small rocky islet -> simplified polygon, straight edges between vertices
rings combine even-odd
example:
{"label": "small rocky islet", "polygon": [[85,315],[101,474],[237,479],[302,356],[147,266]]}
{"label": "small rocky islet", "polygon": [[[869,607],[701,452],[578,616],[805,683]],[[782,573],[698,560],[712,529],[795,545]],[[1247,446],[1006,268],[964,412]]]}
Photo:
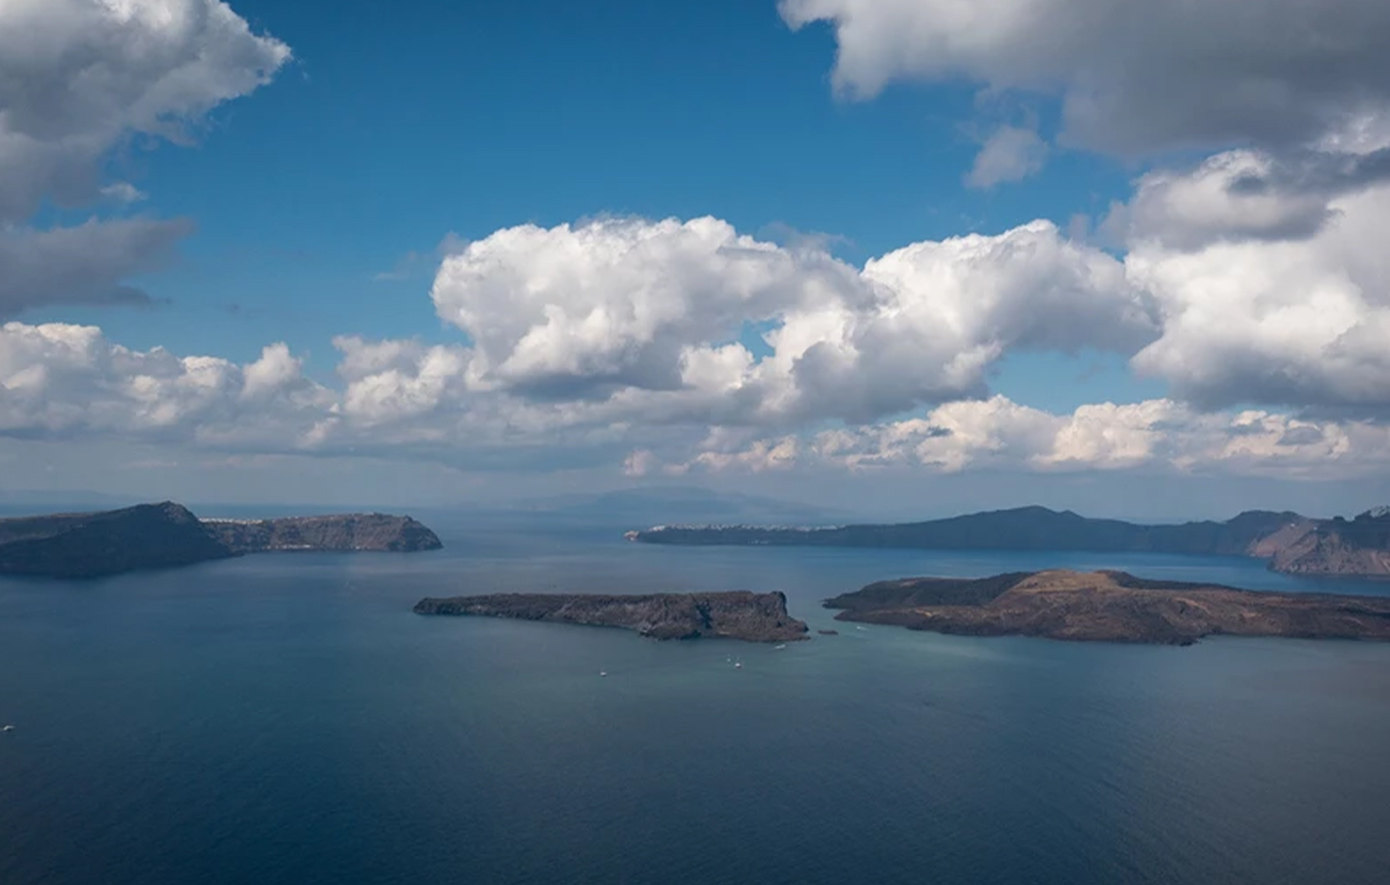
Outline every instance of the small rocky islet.
{"label": "small rocky islet", "polygon": [[758,593],[743,591],[703,593],[631,595],[597,594],[502,594],[423,599],[415,605],[414,612],[423,615],[478,616],[623,628],[654,639],[728,638],[756,642],[783,642],[807,639],[807,624],[788,615],[785,594],[780,592]]}

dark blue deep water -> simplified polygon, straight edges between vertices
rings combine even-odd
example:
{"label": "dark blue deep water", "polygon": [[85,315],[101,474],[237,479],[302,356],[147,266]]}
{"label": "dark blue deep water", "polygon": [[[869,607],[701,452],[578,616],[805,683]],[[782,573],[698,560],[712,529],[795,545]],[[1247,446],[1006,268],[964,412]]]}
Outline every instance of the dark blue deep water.
{"label": "dark blue deep water", "polygon": [[434,519],[449,549],[415,556],[269,555],[89,583],[0,582],[0,720],[17,726],[0,740],[0,884],[175,883],[947,883],[1382,884],[1390,880],[1390,645],[1217,638],[1189,648],[1102,646],[1022,639],[976,639],[853,627],[781,650],[729,642],[656,643],[619,631],[500,621],[414,617],[409,608],[420,596],[507,590],[651,591],[781,588],[813,629],[832,623],[818,600],[875,579],[916,574],[981,574],[1053,566],[1120,567],[1145,576],[1211,580],[1258,588],[1390,593],[1390,584],[1294,582],[1246,561],[1171,557],[663,547],[623,543],[620,529]]}

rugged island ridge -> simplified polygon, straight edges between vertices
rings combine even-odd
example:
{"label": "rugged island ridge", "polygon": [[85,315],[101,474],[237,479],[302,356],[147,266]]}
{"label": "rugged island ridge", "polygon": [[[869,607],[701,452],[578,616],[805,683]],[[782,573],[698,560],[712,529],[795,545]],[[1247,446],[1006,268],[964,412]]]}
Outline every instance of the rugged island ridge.
{"label": "rugged island ridge", "polygon": [[186,508],[170,501],[101,512],[0,519],[0,574],[66,578],[92,578],[142,569],[175,567],[251,553],[286,550],[351,551],[411,551],[437,549],[442,546],[435,534],[414,519],[380,514],[301,517],[261,520],[200,520]]}
{"label": "rugged island ridge", "polygon": [[981,579],[917,578],[880,582],[826,601],[826,608],[842,609],[836,620],[899,625],[912,629],[964,635],[1025,635],[1058,639],[1188,645],[1207,635],[1390,640],[1390,597],[1257,592],[1216,585],[1148,580],[1114,570],[1091,573],[1056,570],[1028,573],[1009,573]]}
{"label": "rugged island ridge", "polygon": [[719,637],[761,642],[781,642],[806,638],[807,624],[788,616],[785,595],[779,592],[756,594],[745,590],[713,593],[633,595],[506,594],[423,599],[412,609],[419,615],[471,615],[625,628],[656,639],[689,639],[703,637]]}
{"label": "rugged island ridge", "polygon": [[661,526],[626,534],[630,540],[655,544],[813,546],[943,549],[1050,550],[1252,556],[1268,560],[1276,571],[1306,574],[1390,575],[1390,507],[1368,511],[1353,519],[1312,519],[1293,512],[1247,511],[1226,522],[1203,521],[1172,525],[1144,525],[1115,520],[1086,518],[1075,513],[1034,506],[914,523],[803,527],[779,526]]}
{"label": "rugged island ridge", "polygon": [[437,549],[442,546],[437,536],[423,524],[410,517],[379,514],[347,514],[343,515],[295,517],[251,520],[233,519],[207,519],[202,522],[213,537],[237,553],[284,551],[342,551],[410,552]]}

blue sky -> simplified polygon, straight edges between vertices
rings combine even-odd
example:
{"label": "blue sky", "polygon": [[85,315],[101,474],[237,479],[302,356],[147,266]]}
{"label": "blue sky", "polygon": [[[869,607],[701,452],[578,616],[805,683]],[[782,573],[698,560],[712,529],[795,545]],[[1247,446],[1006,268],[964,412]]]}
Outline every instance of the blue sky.
{"label": "blue sky", "polygon": [[[129,15],[100,0],[56,0],[0,13],[0,52],[18,60],[0,94],[0,162],[3,217],[14,248],[1,247],[0,319],[19,323],[0,351],[0,488],[76,481],[75,463],[102,466],[82,482],[125,492],[153,479],[172,494],[212,499],[282,492],[300,499],[340,496],[349,476],[365,498],[491,494],[676,482],[806,493],[808,476],[867,502],[935,487],[1018,488],[1018,503],[1051,495],[1067,477],[1190,487],[1198,510],[1219,511],[1257,480],[1328,508],[1356,508],[1384,489],[1390,373],[1383,350],[1390,274],[1364,239],[1388,200],[1373,163],[1390,144],[1377,41],[1390,27],[1378,3],[1338,0],[1311,27],[1286,3],[1155,4],[1141,11],[1105,0],[983,0],[972,18],[937,0],[719,0],[693,5],[640,2],[405,3],[131,0]],[[68,236],[91,265],[79,285],[37,244]],[[134,218],[157,243],[82,247]],[[1335,45],[1336,73],[1310,74],[1309,55]],[[122,182],[147,197],[124,205],[95,191]],[[728,259],[736,235],[776,252]],[[104,66],[73,70],[75,53],[45,47],[78,47]],[[508,238],[519,225],[581,233]],[[153,305],[133,308],[111,292],[142,291]],[[215,383],[195,380],[202,356],[217,362]],[[726,303],[748,274],[774,275]],[[605,259],[636,241],[653,252]],[[50,85],[66,103],[31,104]],[[148,62],[129,47],[168,46]],[[750,331],[786,329],[781,346]],[[678,226],[709,215],[719,230]]]}
{"label": "blue sky", "polygon": [[[131,347],[169,346],[249,360],[270,340],[286,340],[320,372],[332,371],[331,336],[348,333],[459,341],[459,330],[441,328],[427,296],[434,268],[428,259],[447,234],[478,240],[500,228],[528,222],[549,226],[605,213],[655,218],[715,215],[750,233],[817,232],[844,238],[833,250],[854,263],[913,241],[1005,229],[1041,216],[1065,225],[1076,214],[1097,215],[1126,194],[1133,168],[1090,154],[1063,155],[1049,176],[990,191],[962,186],[979,144],[968,132],[975,90],[965,85],[896,89],[872,102],[837,101],[827,82],[835,44],[823,27],[795,34],[783,24],[773,3],[717,2],[688,6],[619,0],[584,5],[551,1],[521,4],[413,2],[390,10],[378,3],[236,3],[239,14],[293,46],[296,60],[253,98],[218,108],[194,151],[166,144],[115,163],[163,215],[193,217],[199,226],[176,268],[141,281],[169,307],[147,315],[74,309],[64,319],[101,325]],[[1069,388],[1097,362],[1025,359],[1016,384],[1030,386],[1029,401],[1044,407],[1070,404]],[[1131,396],[1137,388],[1122,374],[1109,395]],[[1038,368],[1062,388],[1054,392],[1032,376]],[[395,271],[410,272],[403,280],[378,279]]]}

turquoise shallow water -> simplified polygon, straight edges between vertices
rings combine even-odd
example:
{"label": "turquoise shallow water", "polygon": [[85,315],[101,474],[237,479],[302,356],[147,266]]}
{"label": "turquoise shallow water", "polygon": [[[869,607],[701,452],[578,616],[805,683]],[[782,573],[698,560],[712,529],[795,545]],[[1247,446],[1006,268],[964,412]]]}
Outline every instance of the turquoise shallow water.
{"label": "turquoise shallow water", "polygon": [[1390,593],[1390,584],[1294,581],[1243,560],[1142,556],[662,547],[623,543],[620,529],[431,517],[449,549],[415,556],[271,555],[83,584],[0,581],[0,720],[18,727],[0,743],[0,883],[36,883],[747,883],[1385,883],[1390,851],[1390,645],[1220,638],[1182,649],[937,636],[887,628],[853,629],[783,649],[724,642],[654,643],[624,632],[504,621],[415,617],[409,607],[423,595],[506,590],[644,592],[691,589],[781,589],[813,628],[831,625],[820,599],[876,579],[914,574],[977,575],[1054,566],[1123,568],[1138,574],[1276,589]]}

